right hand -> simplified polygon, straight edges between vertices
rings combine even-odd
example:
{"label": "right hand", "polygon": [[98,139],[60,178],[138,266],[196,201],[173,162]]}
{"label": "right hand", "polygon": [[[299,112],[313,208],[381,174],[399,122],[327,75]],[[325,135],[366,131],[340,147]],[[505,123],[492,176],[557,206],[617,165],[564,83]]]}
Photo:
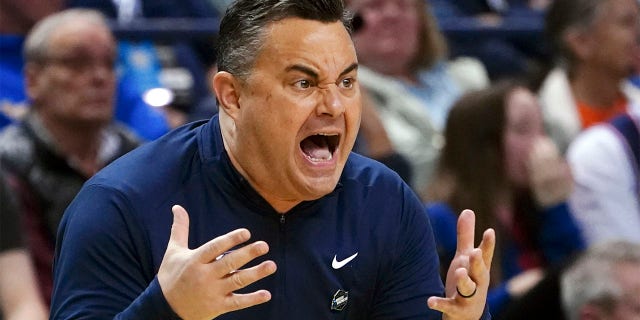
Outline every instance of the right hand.
{"label": "right hand", "polygon": [[184,319],[211,319],[228,312],[246,308],[269,301],[272,297],[268,290],[260,290],[246,294],[238,294],[233,292],[276,272],[276,264],[272,261],[265,261],[256,266],[245,269],[239,269],[244,265],[254,259],[267,253],[269,249],[267,244],[262,241],[257,241],[239,248],[225,255],[220,259],[215,259],[232,248],[247,241],[250,237],[249,231],[245,229],[237,229],[214,239],[193,250],[188,249],[189,218],[185,209],[175,204],[172,208],[174,217],[169,242],[158,273],[158,280],[164,296],[174,312]]}

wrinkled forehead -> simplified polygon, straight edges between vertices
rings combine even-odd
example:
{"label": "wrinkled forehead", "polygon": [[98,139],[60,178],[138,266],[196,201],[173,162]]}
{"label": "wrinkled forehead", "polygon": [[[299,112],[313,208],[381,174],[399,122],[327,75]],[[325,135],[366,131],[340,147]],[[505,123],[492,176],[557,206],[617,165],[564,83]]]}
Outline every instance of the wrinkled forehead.
{"label": "wrinkled forehead", "polygon": [[340,21],[328,22],[298,18],[287,18],[282,20],[271,23],[266,30],[263,40],[262,51],[276,50],[291,53],[299,52],[301,54],[327,54],[338,56],[351,53],[355,57],[355,50],[353,46],[353,42],[347,30]]}
{"label": "wrinkled forehead", "polygon": [[348,69],[353,70],[353,65],[357,65],[356,53],[350,35],[340,21],[326,23],[314,20],[309,20],[297,18],[288,18],[272,24],[266,32],[263,45],[258,54],[252,72],[268,72],[277,77],[284,77],[288,74],[303,70],[319,80],[328,79],[334,80],[340,77]]}

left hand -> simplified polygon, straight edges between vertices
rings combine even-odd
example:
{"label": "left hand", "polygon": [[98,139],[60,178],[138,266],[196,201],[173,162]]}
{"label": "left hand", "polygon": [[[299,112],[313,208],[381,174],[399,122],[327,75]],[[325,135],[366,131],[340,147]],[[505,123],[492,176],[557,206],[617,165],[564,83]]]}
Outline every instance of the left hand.
{"label": "left hand", "polygon": [[[490,278],[490,269],[495,246],[495,233],[493,229],[486,230],[483,234],[483,238],[478,248],[474,248],[475,218],[474,212],[470,210],[464,210],[458,218],[457,231],[457,246],[456,253],[448,270],[445,288],[446,298],[433,296],[428,299],[428,306],[443,313],[443,319],[466,319],[479,320],[485,308]],[[462,295],[470,296],[464,298]]]}

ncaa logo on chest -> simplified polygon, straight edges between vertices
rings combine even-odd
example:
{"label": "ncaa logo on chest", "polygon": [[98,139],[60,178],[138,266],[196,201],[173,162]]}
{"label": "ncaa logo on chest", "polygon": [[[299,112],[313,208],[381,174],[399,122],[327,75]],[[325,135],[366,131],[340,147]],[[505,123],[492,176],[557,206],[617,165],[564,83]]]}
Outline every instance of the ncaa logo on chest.
{"label": "ncaa logo on chest", "polygon": [[[334,293],[332,298],[331,305],[331,311],[342,311],[346,306],[348,302],[349,296],[349,292],[344,290],[340,289]],[[342,260],[338,260],[337,255],[334,255],[331,265],[334,270],[337,270],[342,268],[357,257],[358,253],[357,252],[352,255]]]}

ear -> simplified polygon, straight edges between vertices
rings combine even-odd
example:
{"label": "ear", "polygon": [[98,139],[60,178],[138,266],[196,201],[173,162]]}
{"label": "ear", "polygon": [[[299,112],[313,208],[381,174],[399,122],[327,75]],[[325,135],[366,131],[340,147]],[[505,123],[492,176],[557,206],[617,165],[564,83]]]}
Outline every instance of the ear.
{"label": "ear", "polygon": [[569,48],[578,59],[583,60],[589,56],[593,50],[594,45],[593,39],[589,34],[588,30],[570,30],[564,35],[563,39]]}
{"label": "ear", "polygon": [[215,74],[212,81],[212,86],[219,104],[219,108],[236,121],[239,115],[240,109],[239,99],[240,93],[241,85],[238,79],[230,73],[225,71],[222,71]]}
{"label": "ear", "polygon": [[33,63],[27,63],[24,68],[24,80],[25,90],[28,97],[32,100],[36,99],[38,95],[40,84],[39,86],[41,77],[39,76],[39,72],[42,68],[40,66]]}

